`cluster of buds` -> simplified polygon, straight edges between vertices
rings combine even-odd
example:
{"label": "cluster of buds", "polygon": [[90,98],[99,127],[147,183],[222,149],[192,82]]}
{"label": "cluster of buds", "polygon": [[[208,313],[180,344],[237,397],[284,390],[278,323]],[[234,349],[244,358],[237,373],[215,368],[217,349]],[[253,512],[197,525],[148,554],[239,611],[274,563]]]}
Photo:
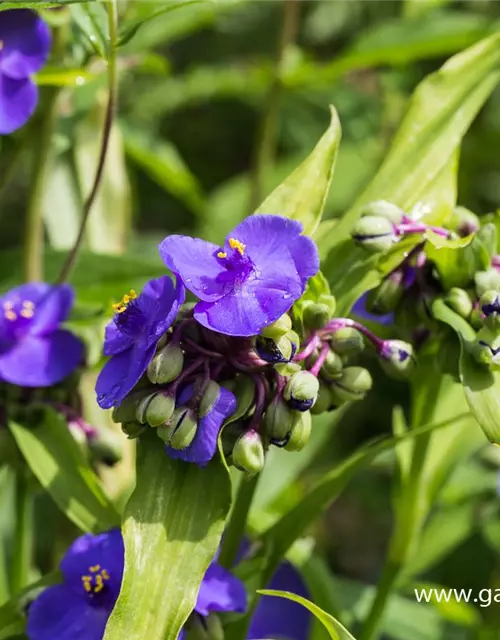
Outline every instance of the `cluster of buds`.
{"label": "cluster of buds", "polygon": [[[297,452],[307,444],[312,428],[312,415],[332,410],[348,402],[361,400],[373,385],[369,370],[355,363],[367,345],[371,345],[385,368],[397,373],[407,373],[414,359],[411,345],[397,340],[381,340],[360,323],[348,318],[334,318],[335,300],[330,294],[322,294],[313,301],[301,299],[291,311],[263,329],[259,335],[251,338],[224,335],[203,327],[193,318],[192,305],[184,304],[173,325],[158,343],[156,353],[139,383],[113,412],[113,418],[130,438],[137,438],[152,428],[165,444],[169,455],[202,465],[207,463],[215,453],[218,435],[228,463],[249,474],[260,473],[265,463],[265,454],[270,445]],[[221,404],[224,394],[228,398]]]}

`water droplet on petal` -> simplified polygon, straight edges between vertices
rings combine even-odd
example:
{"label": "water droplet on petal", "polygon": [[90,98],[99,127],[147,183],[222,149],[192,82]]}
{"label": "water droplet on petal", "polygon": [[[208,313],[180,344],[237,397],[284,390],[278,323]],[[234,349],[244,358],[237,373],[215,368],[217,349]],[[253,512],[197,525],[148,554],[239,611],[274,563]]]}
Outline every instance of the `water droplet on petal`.
{"label": "water droplet on petal", "polygon": [[283,295],[283,299],[286,300],[290,299],[292,296],[292,294],[290,293],[286,293]]}

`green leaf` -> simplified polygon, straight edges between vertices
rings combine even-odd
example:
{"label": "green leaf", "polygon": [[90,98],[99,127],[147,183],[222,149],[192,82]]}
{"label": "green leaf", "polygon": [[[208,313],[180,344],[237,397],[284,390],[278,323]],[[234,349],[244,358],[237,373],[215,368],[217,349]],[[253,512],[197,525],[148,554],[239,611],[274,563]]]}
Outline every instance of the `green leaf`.
{"label": "green leaf", "polygon": [[475,339],[476,332],[465,319],[450,308],[446,304],[443,300],[438,298],[433,301],[431,309],[433,317],[449,326],[460,336],[467,341],[471,341]]}
{"label": "green leaf", "polygon": [[194,608],[201,581],[217,550],[230,506],[230,484],[227,472],[220,460],[215,459],[204,468],[177,460],[172,460],[166,455],[161,442],[155,434],[140,439],[138,446],[137,477],[136,487],[125,509],[123,531],[125,546],[125,569],[120,595],[107,625],[104,640],[142,640],[146,639],[177,640],[181,628]]}
{"label": "green leaf", "polygon": [[84,36],[90,48],[98,55],[104,58],[107,54],[107,44],[109,37],[105,7],[99,2],[87,2],[80,4],[71,6],[70,9],[72,18],[79,28]]}
{"label": "green leaf", "polygon": [[299,220],[304,226],[304,233],[311,236],[320,223],[323,210],[331,182],[341,136],[340,124],[336,110],[331,106],[331,124],[312,152],[301,165],[272,192],[258,208],[256,213],[276,214]]}
{"label": "green leaf", "polygon": [[117,525],[120,518],[104,492],[97,477],[85,459],[77,443],[72,436],[63,417],[53,409],[45,408],[43,421],[35,427],[28,427],[11,421],[9,425],[16,442],[33,473],[65,514],[71,520],[83,531],[94,532],[105,530]]}
{"label": "green leaf", "polygon": [[300,604],[310,611],[317,619],[321,621],[331,638],[335,640],[355,640],[353,636],[337,620],[310,601],[298,595],[286,591],[270,590],[259,590],[258,593],[265,596],[281,597]]}

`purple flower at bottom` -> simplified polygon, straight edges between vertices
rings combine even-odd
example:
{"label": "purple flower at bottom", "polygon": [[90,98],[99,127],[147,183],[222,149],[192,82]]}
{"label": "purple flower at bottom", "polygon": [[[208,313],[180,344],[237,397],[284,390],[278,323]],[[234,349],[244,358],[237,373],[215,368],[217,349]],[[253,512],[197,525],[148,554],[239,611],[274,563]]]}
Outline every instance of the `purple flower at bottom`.
{"label": "purple flower at bottom", "polygon": [[[220,387],[218,396],[209,412],[198,420],[197,430],[193,441],[186,449],[180,450],[167,446],[166,451],[168,456],[174,459],[178,459],[204,466],[213,458],[217,449],[217,443],[220,430],[225,419],[235,412],[237,404],[236,396],[224,387]],[[176,402],[177,406],[182,406],[191,399],[195,386],[191,384],[184,388],[179,395]]]}
{"label": "purple flower at bottom", "polygon": [[23,126],[34,112],[38,101],[38,88],[30,76],[39,71],[47,60],[51,45],[51,33],[49,28],[43,20],[34,12],[24,9],[15,9],[0,13],[0,134],[8,134]]}
{"label": "purple flower at bottom", "polygon": [[96,384],[97,402],[103,409],[118,405],[133,388],[146,370],[155,353],[158,341],[172,324],[185,298],[184,286],[178,281],[175,287],[170,277],[163,277],[147,283],[138,297],[133,290],[114,306],[116,312],[114,318],[106,327],[104,347],[104,355],[112,356],[101,371]]}
{"label": "purple flower at bottom", "polygon": [[0,298],[0,379],[9,383],[26,387],[46,387],[56,384],[73,372],[82,362],[84,351],[83,343],[69,331],[60,328],[60,324],[68,318],[74,299],[74,293],[69,285],[52,286],[45,283],[30,283],[16,287]]}
{"label": "purple flower at bottom", "polygon": [[195,238],[177,235],[168,236],[159,246],[161,257],[169,269],[181,278],[185,286],[200,299],[194,310],[194,316],[199,323],[208,328],[224,334],[236,336],[252,336],[284,314],[304,292],[308,279],[317,273],[319,266],[318,250],[314,242],[306,236],[301,235],[303,228],[300,222],[275,215],[253,215],[239,224],[227,238],[223,247]]}

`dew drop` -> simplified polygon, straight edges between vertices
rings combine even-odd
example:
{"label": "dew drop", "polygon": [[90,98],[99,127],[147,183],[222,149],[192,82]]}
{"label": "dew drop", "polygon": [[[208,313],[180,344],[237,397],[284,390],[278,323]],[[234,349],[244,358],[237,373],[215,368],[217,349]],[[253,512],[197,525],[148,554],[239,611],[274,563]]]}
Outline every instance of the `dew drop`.
{"label": "dew drop", "polygon": [[290,293],[286,293],[283,295],[283,299],[286,300],[291,298],[292,296],[292,294]]}

